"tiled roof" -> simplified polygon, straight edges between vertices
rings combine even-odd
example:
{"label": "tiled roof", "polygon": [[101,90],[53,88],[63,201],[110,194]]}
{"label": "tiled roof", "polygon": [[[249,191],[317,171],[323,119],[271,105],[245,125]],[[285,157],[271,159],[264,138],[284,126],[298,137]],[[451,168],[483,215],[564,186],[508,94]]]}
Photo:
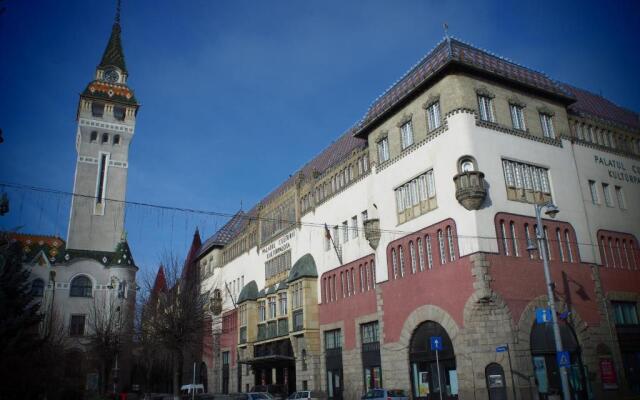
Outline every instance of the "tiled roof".
{"label": "tiled roof", "polygon": [[224,246],[228,243],[246,226],[248,219],[244,211],[239,211],[221,228],[209,238],[205,242],[200,248],[198,253],[198,257],[204,254],[214,247],[220,247]]}
{"label": "tiled roof", "polygon": [[[349,156],[355,149],[359,150],[365,148],[367,144],[366,139],[358,138],[353,136],[354,131],[350,129],[310,161],[292,175],[283,183],[265,197],[259,204],[266,204],[279,196],[294,184],[297,176],[301,173],[308,179],[313,179],[313,175],[314,171],[321,174],[333,166],[339,163]],[[241,211],[237,213],[221,228],[212,236],[206,240],[198,255],[199,257],[209,251],[212,247],[225,245],[235,238],[242,230],[251,218],[257,214],[257,206],[245,213]]]}
{"label": "tiled roof", "polygon": [[94,98],[136,106],[138,105],[134,92],[126,85],[109,83],[102,81],[94,80],[88,84],[87,88],[83,91],[82,96]]}
{"label": "tiled roof", "polygon": [[102,57],[99,67],[116,66],[124,72],[127,73],[124,54],[120,35],[121,31],[120,24],[116,21],[113,26],[109,40]]}
{"label": "tiled roof", "polygon": [[364,134],[363,130],[395,106],[447,66],[455,64],[487,73],[539,90],[570,100],[571,96],[563,87],[542,73],[538,72],[455,39],[446,39],[441,42],[398,81],[377,99],[373,103],[359,123],[356,132],[357,136]]}
{"label": "tiled roof", "polygon": [[167,284],[164,271],[164,267],[160,264],[154,283],[151,294],[152,296],[156,295],[156,297],[159,293],[164,292],[167,290]]}
{"label": "tiled roof", "polygon": [[576,102],[572,104],[568,107],[569,111],[582,116],[590,116],[629,128],[635,131],[640,130],[640,114],[619,106],[603,97],[585,90],[566,84],[562,84],[565,89],[571,93],[576,98]]}

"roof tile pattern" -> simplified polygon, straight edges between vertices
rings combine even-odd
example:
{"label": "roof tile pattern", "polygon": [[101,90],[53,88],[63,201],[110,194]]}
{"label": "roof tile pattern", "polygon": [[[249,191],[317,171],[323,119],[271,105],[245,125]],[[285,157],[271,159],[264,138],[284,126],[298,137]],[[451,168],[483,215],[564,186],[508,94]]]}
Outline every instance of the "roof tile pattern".
{"label": "roof tile pattern", "polygon": [[582,89],[566,84],[562,84],[565,89],[571,93],[575,97],[577,101],[569,106],[569,111],[582,116],[592,116],[614,124],[618,124],[636,131],[640,130],[640,114],[619,106],[603,97]]}
{"label": "roof tile pattern", "polygon": [[544,74],[514,63],[508,60],[489,53],[455,39],[446,39],[441,42],[416,65],[388,90],[375,101],[361,120],[358,126],[357,135],[364,128],[376,120],[446,66],[453,63],[470,67],[541,90],[563,97],[570,97],[569,93],[565,91],[563,87]]}

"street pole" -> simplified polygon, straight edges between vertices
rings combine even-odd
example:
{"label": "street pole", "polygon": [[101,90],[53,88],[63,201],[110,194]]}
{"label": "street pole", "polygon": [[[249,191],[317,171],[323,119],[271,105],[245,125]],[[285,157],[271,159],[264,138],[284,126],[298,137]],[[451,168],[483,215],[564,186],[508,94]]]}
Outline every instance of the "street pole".
{"label": "street pole", "polygon": [[[536,219],[537,223],[536,234],[538,242],[538,247],[541,252],[543,261],[544,271],[547,288],[548,304],[551,311],[552,321],[552,325],[557,354],[563,351],[562,343],[556,310],[554,294],[554,285],[551,280],[549,268],[549,262],[547,254],[546,240],[544,240],[544,233],[541,215],[542,208],[552,205],[548,203],[543,205],[535,204]],[[563,395],[564,400],[571,400],[570,394],[567,370],[565,366],[558,365],[560,372]]]}
{"label": "street pole", "polygon": [[193,377],[192,382],[193,380],[192,389],[192,400],[195,398],[195,386],[196,378],[195,379],[196,372],[196,363],[194,360],[193,369]]}
{"label": "street pole", "polygon": [[436,362],[437,366],[438,380],[439,394],[440,400],[442,400],[442,392],[443,388],[441,384],[440,371],[439,364],[438,351],[436,348]]}

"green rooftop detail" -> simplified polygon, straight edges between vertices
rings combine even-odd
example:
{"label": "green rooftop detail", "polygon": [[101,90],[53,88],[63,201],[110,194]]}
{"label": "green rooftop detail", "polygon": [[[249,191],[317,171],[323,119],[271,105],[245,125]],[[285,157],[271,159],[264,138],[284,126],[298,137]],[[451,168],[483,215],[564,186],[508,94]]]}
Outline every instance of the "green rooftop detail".
{"label": "green rooftop detail", "polygon": [[258,287],[256,281],[252,280],[243,287],[238,298],[237,303],[238,305],[246,301],[255,301],[258,297]]}
{"label": "green rooftop detail", "polygon": [[317,278],[318,276],[316,264],[314,259],[311,254],[307,253],[299,259],[292,267],[287,280],[287,283],[306,277]]}

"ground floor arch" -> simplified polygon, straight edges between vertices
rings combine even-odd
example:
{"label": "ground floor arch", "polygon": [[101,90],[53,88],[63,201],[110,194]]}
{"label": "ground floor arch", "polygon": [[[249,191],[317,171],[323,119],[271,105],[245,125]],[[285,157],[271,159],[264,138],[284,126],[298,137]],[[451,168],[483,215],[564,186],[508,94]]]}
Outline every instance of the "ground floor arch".
{"label": "ground floor arch", "polygon": [[[557,362],[555,342],[552,323],[534,324],[531,330],[530,343],[530,348],[534,374],[537,390],[541,399],[545,399],[562,393],[560,370]],[[571,365],[568,369],[568,375],[572,399],[587,399],[588,389],[584,365],[582,359],[581,348],[573,330],[565,321],[559,321],[559,325],[562,342],[563,350],[569,352]]]}
{"label": "ground floor arch", "polygon": [[[426,400],[439,399],[442,392],[442,399],[457,399],[458,389],[458,381],[455,354],[452,341],[449,335],[442,325],[434,321],[424,321],[417,326],[411,336],[409,347],[409,366],[411,387],[413,398]],[[442,351],[432,350],[431,342],[433,338],[441,338]]]}

